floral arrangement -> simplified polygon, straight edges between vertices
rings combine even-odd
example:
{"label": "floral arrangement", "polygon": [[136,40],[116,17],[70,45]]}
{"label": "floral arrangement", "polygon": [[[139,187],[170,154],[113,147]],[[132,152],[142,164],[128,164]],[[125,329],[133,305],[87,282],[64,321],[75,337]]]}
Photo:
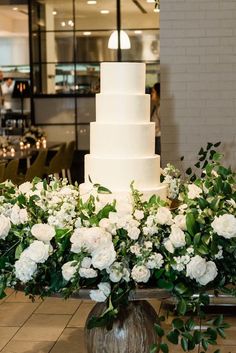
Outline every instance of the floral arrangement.
{"label": "floral arrangement", "polygon": [[[108,308],[101,317],[93,318],[89,323],[90,328],[101,325],[110,326],[121,306],[127,303],[130,291],[140,286],[164,289],[176,298],[175,314],[181,316],[172,320],[172,329],[164,333],[162,316],[156,326],[156,331],[159,337],[166,335],[169,342],[176,344],[180,342],[184,351],[190,350],[200,343],[204,353],[210,344],[216,344],[217,335],[224,337],[224,330],[227,326],[220,315],[213,321],[206,331],[197,330],[194,314],[203,315],[203,306],[209,303],[208,290],[213,288],[217,294],[222,291],[235,295],[235,289],[227,289],[226,285],[235,284],[236,278],[235,262],[236,250],[236,178],[232,170],[221,165],[218,152],[210,153],[212,144],[205,151],[201,149],[200,158],[204,164],[199,178],[188,169],[189,179],[181,180],[179,172],[170,164],[163,172],[163,179],[169,186],[169,197],[176,200],[174,209],[170,208],[170,202],[166,202],[154,195],[148,201],[144,201],[141,194],[131,185],[132,195],[129,202],[120,200],[106,201],[103,194],[110,191],[97,184],[89,195],[80,195],[79,186],[68,185],[66,180],[52,180],[48,182],[36,179],[32,183],[27,182],[17,187],[8,181],[0,185],[0,264],[1,268],[0,281],[0,298],[4,297],[5,287],[23,288],[27,295],[49,296],[56,292],[67,298],[82,288],[91,288],[90,295],[91,299],[100,302],[108,301]],[[168,353],[168,343],[160,342],[151,346],[151,353],[160,350],[164,353]],[[187,321],[182,318],[189,310],[192,314]],[[211,157],[207,162],[208,151]],[[198,163],[195,168],[201,168]]]}
{"label": "floral arrangement", "polygon": [[25,144],[29,143],[31,146],[36,145],[37,141],[42,141],[46,136],[45,131],[41,128],[37,126],[34,126],[32,125],[24,131],[24,134],[21,140],[21,142],[23,142]]}

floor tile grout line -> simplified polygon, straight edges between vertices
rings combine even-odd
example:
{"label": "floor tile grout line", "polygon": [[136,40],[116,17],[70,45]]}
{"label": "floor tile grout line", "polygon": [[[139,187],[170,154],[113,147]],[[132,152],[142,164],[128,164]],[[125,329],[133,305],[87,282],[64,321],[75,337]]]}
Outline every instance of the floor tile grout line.
{"label": "floor tile grout line", "polygon": [[[40,303],[39,302],[37,306],[32,312],[22,324],[15,333],[8,341],[1,350],[0,352],[4,351],[3,350],[11,340],[13,340],[16,335],[19,331],[32,316],[37,308],[42,304]],[[24,304],[26,303],[21,303]],[[6,327],[8,327],[7,325]],[[16,327],[18,327],[17,325]]]}

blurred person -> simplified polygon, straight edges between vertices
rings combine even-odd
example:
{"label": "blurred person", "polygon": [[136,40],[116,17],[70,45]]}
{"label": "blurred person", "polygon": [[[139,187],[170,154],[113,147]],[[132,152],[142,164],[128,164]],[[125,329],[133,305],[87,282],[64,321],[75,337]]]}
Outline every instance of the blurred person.
{"label": "blurred person", "polygon": [[161,133],[160,114],[160,83],[155,83],[152,89],[151,94],[151,121],[154,122],[155,122],[155,153],[159,155],[161,154]]}
{"label": "blurred person", "polygon": [[12,95],[14,87],[14,82],[12,77],[8,77],[4,82],[2,86],[1,85],[2,90],[2,94],[4,99],[4,108],[7,110],[12,108]]}

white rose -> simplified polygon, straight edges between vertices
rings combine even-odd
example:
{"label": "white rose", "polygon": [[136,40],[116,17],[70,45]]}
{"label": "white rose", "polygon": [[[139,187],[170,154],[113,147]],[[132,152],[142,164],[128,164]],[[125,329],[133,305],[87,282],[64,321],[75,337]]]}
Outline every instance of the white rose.
{"label": "white rose", "polygon": [[199,198],[202,192],[202,189],[197,186],[198,185],[193,184],[189,184],[188,187],[188,198],[191,199]]}
{"label": "white rose", "polygon": [[135,210],[134,215],[134,217],[138,220],[142,220],[144,217],[144,212],[141,210]]}
{"label": "white rose", "polygon": [[171,225],[173,223],[172,219],[172,215],[169,209],[165,207],[159,207],[157,211],[157,213],[155,219],[157,223],[162,225],[166,224],[167,225]]}
{"label": "white rose", "polygon": [[97,277],[97,271],[91,268],[81,268],[80,267],[79,272],[80,277],[85,278],[93,278]]}
{"label": "white rose", "polygon": [[42,241],[34,240],[26,250],[25,249],[21,255],[21,256],[25,256],[29,258],[36,263],[43,263],[47,260],[49,256],[49,252],[50,248],[48,244],[44,244]]}
{"label": "white rose", "polygon": [[11,226],[10,219],[4,216],[5,215],[0,215],[0,239],[5,239],[7,236],[11,228]]}
{"label": "white rose", "polygon": [[119,282],[122,278],[123,273],[123,269],[121,263],[116,262],[115,261],[111,267],[112,268],[107,269],[107,272],[109,275],[110,280],[115,283]]}
{"label": "white rose", "polygon": [[26,257],[19,257],[21,258],[17,261],[16,262],[14,266],[15,268],[15,274],[16,278],[20,280],[21,282],[25,283],[33,278],[33,276],[36,272],[37,268],[37,264],[33,261],[30,259]]}
{"label": "white rose", "polygon": [[19,186],[19,191],[24,194],[29,194],[32,190],[33,184],[30,182],[26,182],[24,183]]}
{"label": "white rose", "polygon": [[128,237],[133,240],[137,240],[140,234],[140,229],[136,227],[127,227]]}
{"label": "white rose", "polygon": [[213,261],[208,261],[206,264],[206,270],[203,276],[199,277],[197,280],[201,285],[205,285],[210,282],[214,280],[218,273],[217,267]]}
{"label": "white rose", "polygon": [[175,225],[179,227],[181,230],[185,231],[187,229],[186,224],[186,216],[184,215],[177,215],[174,219],[174,221],[173,219]]}
{"label": "white rose", "polygon": [[86,268],[90,268],[92,261],[93,260],[89,257],[85,257],[85,259],[84,257],[81,263],[81,267]]}
{"label": "white rose", "polygon": [[92,252],[92,263],[93,267],[98,269],[101,270],[105,269],[111,266],[114,261],[115,261],[116,257],[116,252],[115,252],[113,244],[110,244],[108,247],[104,246],[98,248]]}
{"label": "white rose", "polygon": [[211,225],[214,230],[219,236],[223,236],[224,238],[229,239],[235,237],[236,237],[236,217],[230,214],[224,214],[224,215],[217,217],[216,216],[214,220],[211,224]]}
{"label": "white rose", "polygon": [[141,254],[141,248],[139,244],[135,244],[135,245],[130,246],[130,252],[136,255],[136,256],[140,256]]}
{"label": "white rose", "polygon": [[153,243],[150,241],[145,241],[144,243],[144,247],[147,249],[151,250],[153,246]]}
{"label": "white rose", "polygon": [[185,246],[186,242],[185,239],[185,235],[183,231],[178,227],[176,225],[172,225],[171,228],[171,232],[169,238],[175,248],[177,248]]}
{"label": "white rose", "polygon": [[187,277],[189,277],[192,279],[197,279],[204,275],[206,271],[206,260],[198,255],[197,255],[193,257],[187,265],[186,268],[187,272],[186,273]]}
{"label": "white rose", "polygon": [[107,297],[109,296],[111,291],[111,287],[109,283],[107,282],[101,282],[98,286],[98,290],[91,290],[90,292],[90,296],[91,300],[97,301],[98,302],[102,302],[106,301]]}
{"label": "white rose", "polygon": [[146,266],[142,265],[135,265],[132,270],[131,272],[131,276],[133,279],[135,281],[139,283],[140,282],[147,283],[150,277],[150,271]]}
{"label": "white rose", "polygon": [[147,262],[146,265],[149,269],[155,269],[153,268],[159,269],[161,268],[164,262],[163,257],[162,255],[158,253],[153,253],[155,254],[150,255],[150,257],[149,257]]}
{"label": "white rose", "polygon": [[31,228],[31,232],[33,236],[37,239],[46,243],[50,242],[50,240],[54,237],[56,233],[54,227],[47,224],[36,224]]}
{"label": "white rose", "polygon": [[72,279],[76,272],[77,271],[78,265],[76,261],[70,261],[66,263],[62,266],[62,274],[63,278],[67,281],[70,281]]}
{"label": "white rose", "polygon": [[175,250],[173,245],[171,241],[169,240],[171,239],[166,239],[168,240],[165,240],[163,244],[167,251],[171,253],[174,253]]}

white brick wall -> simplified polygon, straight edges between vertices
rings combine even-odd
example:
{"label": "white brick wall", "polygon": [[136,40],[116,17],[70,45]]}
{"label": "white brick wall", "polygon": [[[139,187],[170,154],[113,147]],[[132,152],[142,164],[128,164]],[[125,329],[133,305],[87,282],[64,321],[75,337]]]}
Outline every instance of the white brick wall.
{"label": "white brick wall", "polygon": [[179,165],[180,156],[185,155],[184,168],[196,161],[197,153],[201,146],[205,147],[208,142],[222,142],[221,150],[225,156],[225,164],[230,165],[236,170],[236,0],[162,0],[161,5],[160,21],[161,65],[161,117],[162,139],[162,164],[169,162]]}

